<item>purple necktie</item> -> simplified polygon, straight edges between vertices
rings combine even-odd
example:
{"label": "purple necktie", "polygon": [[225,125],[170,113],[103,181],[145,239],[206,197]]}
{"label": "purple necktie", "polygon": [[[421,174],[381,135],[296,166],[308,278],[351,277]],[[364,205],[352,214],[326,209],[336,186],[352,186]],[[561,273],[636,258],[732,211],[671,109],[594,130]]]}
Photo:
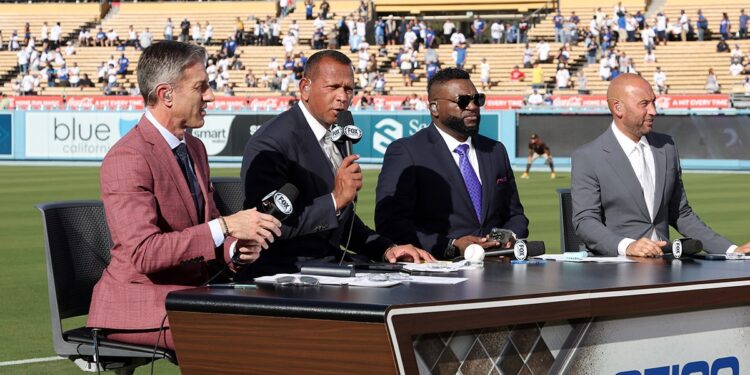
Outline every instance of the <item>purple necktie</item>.
{"label": "purple necktie", "polygon": [[454,150],[459,156],[459,167],[478,219],[481,221],[482,191],[482,186],[469,160],[468,153],[469,144],[461,144]]}

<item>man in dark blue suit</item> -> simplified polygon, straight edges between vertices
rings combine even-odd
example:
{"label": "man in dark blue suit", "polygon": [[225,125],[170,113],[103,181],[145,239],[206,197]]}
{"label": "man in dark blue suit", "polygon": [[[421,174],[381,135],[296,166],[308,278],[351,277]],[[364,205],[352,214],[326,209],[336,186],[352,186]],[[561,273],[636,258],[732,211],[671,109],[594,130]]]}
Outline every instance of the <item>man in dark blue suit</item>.
{"label": "man in dark blue suit", "polygon": [[429,253],[409,245],[396,246],[393,241],[377,234],[363,223],[353,210],[356,194],[362,185],[362,173],[355,154],[344,158],[339,146],[331,142],[330,128],[336,121],[338,112],[347,111],[353,97],[354,77],[350,59],[338,51],[326,49],[311,56],[306,64],[300,85],[301,101],[290,109],[265,124],[251,137],[246,146],[241,172],[245,194],[244,207],[256,207],[268,193],[288,183],[294,184],[301,191],[294,205],[294,212],[282,224],[282,236],[276,239],[255,263],[245,265],[234,279],[245,280],[269,274],[297,272],[302,264],[338,261],[342,255],[342,247],[378,261],[385,260],[392,262],[399,260],[419,261],[433,259]]}
{"label": "man in dark blue suit", "polygon": [[[478,134],[480,119],[480,108],[485,102],[484,94],[477,93],[468,73],[460,69],[448,68],[437,73],[428,83],[429,110],[433,121],[430,126],[409,137],[395,141],[387,149],[377,187],[375,220],[377,231],[399,243],[411,243],[428,251],[438,258],[452,258],[462,254],[468,245],[475,243],[487,248],[498,247],[499,243],[486,237],[494,227],[511,230],[517,239],[528,236],[528,222],[521,205],[514,177],[505,147],[500,143]],[[514,241],[510,241],[504,246],[511,247]]]}

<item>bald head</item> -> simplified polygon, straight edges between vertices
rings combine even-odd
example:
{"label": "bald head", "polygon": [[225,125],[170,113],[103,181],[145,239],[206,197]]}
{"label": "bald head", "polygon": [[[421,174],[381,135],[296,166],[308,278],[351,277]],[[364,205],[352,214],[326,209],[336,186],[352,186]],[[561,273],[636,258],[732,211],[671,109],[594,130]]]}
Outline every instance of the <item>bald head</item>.
{"label": "bald head", "polygon": [[649,133],[652,129],[654,119],[656,115],[655,101],[656,97],[649,83],[641,77],[635,74],[626,73],[620,75],[611,82],[607,92],[607,100],[609,109],[612,114],[615,125],[634,142],[638,142],[641,137]]}

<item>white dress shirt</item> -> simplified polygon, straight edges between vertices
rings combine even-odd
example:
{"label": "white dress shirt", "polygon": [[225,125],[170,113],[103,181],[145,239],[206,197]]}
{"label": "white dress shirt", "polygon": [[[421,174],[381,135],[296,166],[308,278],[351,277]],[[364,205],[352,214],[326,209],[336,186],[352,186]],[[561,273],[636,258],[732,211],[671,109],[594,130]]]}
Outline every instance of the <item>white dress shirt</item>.
{"label": "white dress shirt", "polygon": [[465,142],[460,142],[442,130],[437,126],[433,122],[432,126],[434,126],[438,132],[442,137],[447,145],[448,149],[456,164],[460,168],[459,162],[460,158],[459,154],[454,151],[461,144],[466,144],[469,146],[468,151],[468,155],[469,161],[481,185],[481,176],[479,170],[477,155],[476,150],[473,146],[471,142],[471,137],[468,137]]}
{"label": "white dress shirt", "polygon": [[[305,104],[301,100],[298,104],[305,118],[307,123],[310,127],[316,138],[324,154],[326,153],[324,143],[324,139],[328,130],[308,111]],[[333,193],[331,193],[333,204],[334,211],[336,209],[336,202]],[[337,216],[340,215],[340,212],[336,211]]]}
{"label": "white dress shirt", "polygon": [[[145,114],[145,116],[155,127],[169,145],[170,149],[174,150],[180,143],[185,143],[185,139],[179,139],[162,125],[156,119],[148,110]],[[218,219],[215,219],[208,222],[213,240],[216,247],[220,246],[223,242],[225,238],[224,234]],[[236,241],[231,245],[230,256],[233,254]],[[191,162],[190,168],[194,170]],[[206,192],[203,192],[205,200],[205,196]]]}

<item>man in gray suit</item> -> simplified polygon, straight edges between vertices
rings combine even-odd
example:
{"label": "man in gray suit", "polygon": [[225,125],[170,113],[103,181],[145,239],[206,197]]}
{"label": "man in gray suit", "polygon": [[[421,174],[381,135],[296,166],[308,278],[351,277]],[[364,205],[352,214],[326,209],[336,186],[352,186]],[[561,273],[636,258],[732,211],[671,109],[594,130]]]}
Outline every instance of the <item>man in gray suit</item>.
{"label": "man in gray suit", "polygon": [[702,241],[707,251],[718,253],[735,252],[747,253],[750,249],[750,243],[738,247],[709,228],[689,206],[682,182],[679,156],[672,137],[651,131],[656,113],[654,92],[647,81],[635,74],[622,74],[612,81],[607,92],[607,103],[613,119],[611,126],[595,140],[579,148],[572,156],[572,188],[573,224],[577,234],[594,254],[604,256],[626,255],[630,256],[653,257],[662,255],[662,248],[668,244],[669,224],[686,236]]}

